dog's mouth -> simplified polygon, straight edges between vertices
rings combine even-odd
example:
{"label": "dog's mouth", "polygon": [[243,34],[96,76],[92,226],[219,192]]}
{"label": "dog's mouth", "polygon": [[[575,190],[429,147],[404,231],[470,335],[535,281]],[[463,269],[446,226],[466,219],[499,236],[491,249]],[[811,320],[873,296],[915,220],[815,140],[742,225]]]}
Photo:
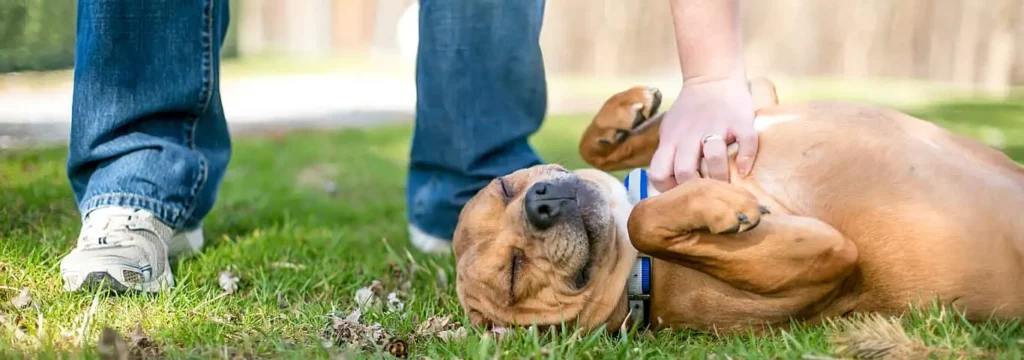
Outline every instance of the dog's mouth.
{"label": "dog's mouth", "polygon": [[651,103],[637,110],[630,129],[616,129],[614,137],[615,142],[620,144],[626,141],[629,137],[643,132],[650,128],[654,125],[659,123],[662,118],[658,112],[662,101],[662,95],[659,89],[655,88],[647,88],[651,95]]}
{"label": "dog's mouth", "polygon": [[587,286],[591,282],[593,268],[601,246],[606,243],[606,236],[602,233],[607,224],[603,224],[605,218],[599,214],[589,210],[600,206],[601,201],[596,201],[595,196],[600,196],[597,192],[584,186],[578,193],[577,202],[578,206],[581,210],[579,215],[581,220],[584,239],[588,248],[584,264],[575,273],[572,280],[575,289],[580,290]]}

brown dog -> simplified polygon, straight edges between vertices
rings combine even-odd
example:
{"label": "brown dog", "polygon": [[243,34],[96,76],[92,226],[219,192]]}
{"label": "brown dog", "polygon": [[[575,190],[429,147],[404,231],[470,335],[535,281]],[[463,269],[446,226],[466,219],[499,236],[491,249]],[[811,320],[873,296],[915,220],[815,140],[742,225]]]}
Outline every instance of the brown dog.
{"label": "brown dog", "polygon": [[[730,164],[731,183],[697,178],[630,207],[622,182],[599,170],[568,171],[552,165],[524,169],[494,181],[470,200],[461,214],[454,240],[458,297],[474,324],[488,326],[576,324],[588,328],[604,324],[616,329],[628,318],[658,326],[725,332],[785,325],[792,319],[809,322],[856,312],[902,313],[912,305],[951,304],[972,320],[1024,316],[1024,223],[1016,219],[1024,209],[1024,169],[999,152],[921,120],[884,108],[830,101],[778,106],[772,84],[763,80],[753,85],[760,149],[751,175],[741,178]],[[580,152],[585,160],[603,171],[647,166],[657,145],[660,95],[654,89],[636,87],[610,97],[581,139]],[[649,274],[648,297],[627,295],[628,278]],[[650,273],[639,274],[638,251],[653,258]]]}

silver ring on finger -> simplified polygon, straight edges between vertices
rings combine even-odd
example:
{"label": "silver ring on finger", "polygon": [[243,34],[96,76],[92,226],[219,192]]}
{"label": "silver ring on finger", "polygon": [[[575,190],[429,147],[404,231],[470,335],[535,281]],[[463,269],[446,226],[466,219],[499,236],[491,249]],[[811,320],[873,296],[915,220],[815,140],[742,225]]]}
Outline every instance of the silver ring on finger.
{"label": "silver ring on finger", "polygon": [[702,138],[702,144],[706,144],[708,141],[713,139],[716,140],[725,140],[722,136],[714,134],[709,134],[711,135],[707,135]]}

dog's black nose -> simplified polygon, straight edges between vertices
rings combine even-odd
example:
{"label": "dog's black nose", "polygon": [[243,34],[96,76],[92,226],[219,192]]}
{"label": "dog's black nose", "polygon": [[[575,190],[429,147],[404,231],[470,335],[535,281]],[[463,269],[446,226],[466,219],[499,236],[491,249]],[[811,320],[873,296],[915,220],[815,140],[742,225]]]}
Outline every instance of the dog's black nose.
{"label": "dog's black nose", "polygon": [[576,209],[576,184],[572,181],[560,181],[556,182],[537,182],[528,189],[524,199],[526,216],[531,225],[540,230],[547,229],[557,222],[562,215]]}

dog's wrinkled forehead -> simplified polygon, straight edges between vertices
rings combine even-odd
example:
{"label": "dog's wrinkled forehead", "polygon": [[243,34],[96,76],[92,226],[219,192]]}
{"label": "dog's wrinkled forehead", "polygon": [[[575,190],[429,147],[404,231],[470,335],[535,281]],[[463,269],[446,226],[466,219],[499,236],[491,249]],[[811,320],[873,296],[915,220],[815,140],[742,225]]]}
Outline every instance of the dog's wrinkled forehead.
{"label": "dog's wrinkled forehead", "polygon": [[508,175],[494,179],[470,199],[464,207],[460,215],[453,241],[454,251],[456,258],[464,254],[466,249],[478,242],[490,240],[492,236],[503,228],[504,218],[509,211],[514,211],[517,206],[521,206],[520,199],[526,188],[537,182],[575,176],[560,165],[538,165],[529,168],[518,170]]}

